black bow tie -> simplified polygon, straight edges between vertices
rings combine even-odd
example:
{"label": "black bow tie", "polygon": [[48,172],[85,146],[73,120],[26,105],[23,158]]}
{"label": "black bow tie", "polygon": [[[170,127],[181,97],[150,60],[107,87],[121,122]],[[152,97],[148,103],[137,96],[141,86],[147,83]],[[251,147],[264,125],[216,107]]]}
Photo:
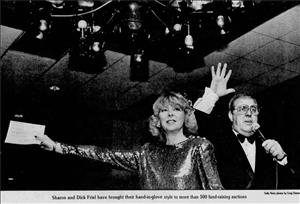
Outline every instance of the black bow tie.
{"label": "black bow tie", "polygon": [[243,135],[239,134],[237,136],[240,142],[242,143],[246,140],[244,139],[247,139],[249,143],[253,144],[256,138],[256,137],[257,136],[253,135],[247,137]]}

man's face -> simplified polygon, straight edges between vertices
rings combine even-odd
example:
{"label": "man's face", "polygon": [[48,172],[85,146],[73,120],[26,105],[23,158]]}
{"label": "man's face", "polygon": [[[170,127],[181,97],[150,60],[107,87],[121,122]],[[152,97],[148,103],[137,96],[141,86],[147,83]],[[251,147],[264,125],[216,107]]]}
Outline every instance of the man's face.
{"label": "man's face", "polygon": [[[249,136],[253,134],[254,133],[253,128],[253,124],[258,122],[258,114],[254,112],[256,111],[252,111],[249,109],[257,108],[257,104],[256,103],[252,98],[248,97],[241,97],[243,98],[238,98],[234,103],[234,110],[229,112],[229,119],[231,120],[233,129],[237,132],[245,136]],[[248,106],[249,107],[247,111],[244,111],[248,108],[244,108]]]}

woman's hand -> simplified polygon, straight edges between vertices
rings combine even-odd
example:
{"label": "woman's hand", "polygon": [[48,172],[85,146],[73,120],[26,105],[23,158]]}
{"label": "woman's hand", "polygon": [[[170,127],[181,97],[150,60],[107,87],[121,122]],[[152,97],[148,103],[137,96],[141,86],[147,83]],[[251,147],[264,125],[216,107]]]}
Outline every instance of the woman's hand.
{"label": "woman's hand", "polygon": [[46,135],[36,135],[35,138],[40,142],[39,145],[42,148],[49,151],[55,151],[56,149],[56,147],[57,143],[55,142]]}
{"label": "woman's hand", "polygon": [[226,75],[226,71],[227,65],[225,62],[222,69],[222,63],[218,63],[218,66],[216,72],[214,66],[211,67],[212,80],[210,86],[210,87],[214,92],[214,93],[220,97],[221,97],[230,93],[234,92],[236,91],[232,88],[227,89],[227,84],[232,72],[233,71],[229,70]]}

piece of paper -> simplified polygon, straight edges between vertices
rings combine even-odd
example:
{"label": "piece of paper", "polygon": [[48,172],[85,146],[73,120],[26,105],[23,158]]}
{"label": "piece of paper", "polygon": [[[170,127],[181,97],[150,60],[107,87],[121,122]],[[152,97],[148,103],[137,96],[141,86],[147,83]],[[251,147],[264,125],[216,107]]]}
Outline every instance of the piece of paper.
{"label": "piece of paper", "polygon": [[5,143],[19,144],[22,145],[37,144],[41,143],[33,136],[38,135],[43,135],[45,130],[45,126],[43,125],[29,123],[23,122],[14,121],[10,121],[10,122],[7,134],[5,141]]}

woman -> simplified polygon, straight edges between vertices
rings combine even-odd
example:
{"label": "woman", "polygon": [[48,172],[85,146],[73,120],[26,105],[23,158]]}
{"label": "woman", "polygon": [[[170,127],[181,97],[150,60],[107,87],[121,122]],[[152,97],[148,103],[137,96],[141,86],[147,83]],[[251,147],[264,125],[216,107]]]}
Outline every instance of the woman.
{"label": "woman", "polygon": [[[130,171],[138,173],[139,176],[141,189],[150,189],[154,190],[163,189],[170,189],[174,190],[185,189],[223,189],[219,177],[216,166],[216,162],[213,150],[213,146],[207,139],[196,136],[197,130],[197,123],[194,115],[194,111],[190,101],[178,93],[170,92],[159,97],[153,105],[153,115],[150,117],[149,124],[151,134],[159,138],[158,142],[147,143],[137,149],[129,151],[127,150],[112,150],[95,146],[85,145],[72,145],[56,142],[45,135],[35,137],[41,142],[40,146],[46,150],[53,151],[63,154],[71,154],[108,163],[114,166]],[[213,75],[213,81],[220,85],[219,77],[224,81],[227,76],[221,76],[219,66],[217,73]]]}

